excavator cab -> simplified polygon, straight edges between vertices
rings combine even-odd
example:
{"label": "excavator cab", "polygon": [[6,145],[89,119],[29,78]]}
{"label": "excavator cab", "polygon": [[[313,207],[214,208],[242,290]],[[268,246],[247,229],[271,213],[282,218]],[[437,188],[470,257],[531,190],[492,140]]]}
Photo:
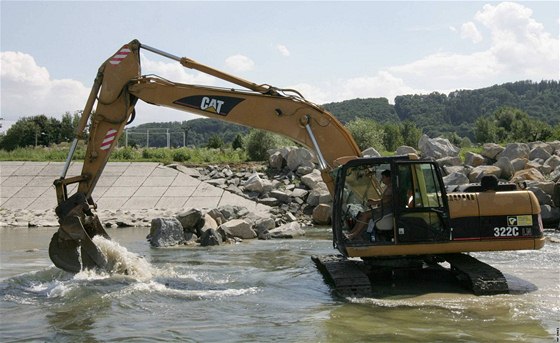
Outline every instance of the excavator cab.
{"label": "excavator cab", "polygon": [[[398,156],[382,158],[363,158],[353,160],[336,170],[336,182],[333,211],[333,233],[335,246],[346,256],[362,257],[367,256],[384,255],[388,248],[405,244],[442,242],[450,240],[449,210],[445,190],[438,166],[434,161],[417,160],[410,156]],[[347,238],[348,234],[361,225],[362,233],[352,240]],[[391,176],[384,184],[381,180],[384,173]],[[378,204],[374,208],[369,206],[373,203]]]}

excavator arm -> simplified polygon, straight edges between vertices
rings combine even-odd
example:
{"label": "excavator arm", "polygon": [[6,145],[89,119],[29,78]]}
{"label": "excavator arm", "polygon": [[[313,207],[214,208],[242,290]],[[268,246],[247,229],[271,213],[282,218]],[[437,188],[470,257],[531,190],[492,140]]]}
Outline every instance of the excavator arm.
{"label": "excavator arm", "polygon": [[[142,44],[135,40],[125,45],[101,65],[85,107],[61,177],[54,181],[58,204],[56,210],[60,226],[58,232],[54,234],[49,247],[50,258],[57,267],[70,272],[77,272],[85,268],[105,267],[107,259],[91,239],[97,235],[108,236],[95,212],[96,205],[91,195],[125,126],[134,119],[135,113],[134,107],[138,99],[154,105],[163,106],[283,135],[315,151],[324,180],[332,193],[335,185],[329,172],[338,164],[338,160],[346,160],[360,155],[360,150],[350,134],[336,118],[319,106],[304,99],[297,91],[280,89],[267,85],[259,85],[185,58],[181,58]],[[184,66],[235,84],[245,89],[239,90],[177,83],[153,76],[141,76],[140,53],[142,48],[175,60]],[[90,123],[86,153],[81,174],[74,177],[65,177],[79,139],[84,139],[88,122]],[[68,195],[68,186],[75,183],[79,186],[74,194]]]}

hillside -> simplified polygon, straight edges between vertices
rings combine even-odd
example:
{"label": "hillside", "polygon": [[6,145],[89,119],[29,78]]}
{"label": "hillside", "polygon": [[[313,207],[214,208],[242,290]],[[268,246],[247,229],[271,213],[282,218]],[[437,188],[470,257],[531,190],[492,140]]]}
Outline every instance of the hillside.
{"label": "hillside", "polygon": [[[383,124],[408,120],[413,122],[430,136],[435,137],[452,131],[462,137],[474,138],[474,123],[478,117],[490,117],[500,107],[508,106],[520,109],[528,114],[530,118],[542,121],[552,126],[560,124],[560,83],[556,80],[539,82],[523,81],[509,83],[473,90],[457,90],[447,95],[436,92],[424,95],[408,95],[396,96],[394,106],[385,98],[355,99],[325,104],[324,108],[332,113],[343,123],[347,123],[357,118],[371,119]],[[169,129],[171,146],[183,146],[183,134],[187,145],[204,146],[213,135],[219,135],[225,143],[231,143],[238,134],[245,135],[248,131],[246,127],[211,119],[197,119],[186,122],[150,123],[137,126],[129,130],[139,133],[128,136],[131,144],[144,145],[146,140],[146,129],[150,129],[150,146],[166,146],[166,129]]]}

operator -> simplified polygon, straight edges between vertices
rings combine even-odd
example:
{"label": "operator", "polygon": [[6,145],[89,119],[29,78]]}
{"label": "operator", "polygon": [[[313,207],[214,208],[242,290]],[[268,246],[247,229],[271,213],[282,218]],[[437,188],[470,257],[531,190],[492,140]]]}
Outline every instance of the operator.
{"label": "operator", "polygon": [[392,187],[391,170],[384,170],[381,174],[381,181],[385,186],[385,188],[380,199],[376,200],[368,199],[367,205],[371,207],[377,206],[371,210],[360,213],[356,219],[356,223],[350,232],[345,236],[351,240],[358,240],[362,238],[362,234],[368,226],[369,221],[372,219],[380,219],[385,215],[392,212]]}

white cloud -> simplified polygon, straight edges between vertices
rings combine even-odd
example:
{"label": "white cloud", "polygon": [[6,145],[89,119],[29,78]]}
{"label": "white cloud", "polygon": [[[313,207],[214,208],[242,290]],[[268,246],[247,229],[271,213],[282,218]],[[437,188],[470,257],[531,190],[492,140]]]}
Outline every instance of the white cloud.
{"label": "white cloud", "polygon": [[62,114],[82,109],[89,94],[89,89],[78,81],[67,79],[52,79],[47,69],[38,65],[32,56],[21,52],[6,51],[0,53],[1,67],[1,112],[6,120],[11,120],[26,116],[31,116],[43,114],[60,118]]}
{"label": "white cloud", "polygon": [[492,44],[490,51],[498,63],[507,71],[517,72],[520,77],[537,80],[544,79],[559,79],[559,41],[546,31],[543,25],[532,18],[532,10],[517,3],[505,2],[497,5],[485,5],[482,10],[476,13],[475,19],[488,28],[491,32]]}
{"label": "white cloud", "polygon": [[276,47],[278,51],[279,51],[282,56],[288,57],[290,56],[290,52],[288,48],[284,45],[280,44],[277,44]]}
{"label": "white cloud", "polygon": [[479,32],[475,24],[474,23],[469,21],[470,22],[464,23],[461,27],[461,38],[470,40],[474,43],[478,43],[483,40],[482,34]]}
{"label": "white cloud", "polygon": [[249,71],[253,69],[254,67],[254,63],[251,59],[246,56],[239,54],[228,57],[225,61],[225,62],[228,67],[236,72],[240,72]]}
{"label": "white cloud", "polygon": [[[415,88],[423,88],[438,91],[445,89],[459,89],[484,87],[500,82],[516,81],[529,79],[536,81],[559,78],[559,46],[558,39],[553,38],[544,28],[542,24],[535,21],[532,17],[532,11],[528,8],[516,3],[505,2],[495,5],[485,5],[474,17],[475,21],[487,28],[491,38],[491,45],[487,49],[468,54],[461,54],[449,52],[438,52],[407,64],[388,68],[387,70],[396,77],[403,79],[405,83]],[[484,38],[473,22],[468,22],[461,27],[461,36],[475,42]]]}

